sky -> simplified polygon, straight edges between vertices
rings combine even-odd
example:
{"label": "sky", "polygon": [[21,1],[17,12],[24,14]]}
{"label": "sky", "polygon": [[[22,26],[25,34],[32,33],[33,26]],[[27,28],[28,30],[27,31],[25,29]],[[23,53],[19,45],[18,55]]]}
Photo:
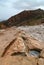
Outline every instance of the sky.
{"label": "sky", "polygon": [[31,10],[38,9],[39,8],[44,9],[44,0],[0,0],[0,20],[5,20],[9,18],[14,15],[15,15],[20,12],[24,10]]}

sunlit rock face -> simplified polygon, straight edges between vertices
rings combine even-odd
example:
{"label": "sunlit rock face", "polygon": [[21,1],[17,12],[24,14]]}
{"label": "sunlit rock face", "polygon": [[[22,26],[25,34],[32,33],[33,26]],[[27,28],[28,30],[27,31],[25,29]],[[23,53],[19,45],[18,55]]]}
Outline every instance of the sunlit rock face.
{"label": "sunlit rock face", "polygon": [[[13,32],[14,34],[13,30],[15,29],[13,29],[11,30],[13,35],[12,38],[8,39],[8,44],[6,45],[5,46],[2,56],[7,56],[7,55],[11,56],[13,52],[14,53],[23,53],[28,56],[31,54],[34,56],[35,54],[35,57],[37,53],[39,56],[39,52],[43,49],[43,47],[42,43],[38,41],[25,32],[26,31],[20,30],[16,30],[16,33],[14,35]],[[10,30],[9,28],[8,30]],[[11,33],[10,31],[9,33]],[[8,33],[7,32],[7,34],[8,34]],[[6,43],[6,42],[5,41],[5,43]],[[33,51],[33,49],[34,49],[34,50]],[[32,51],[31,52],[31,50],[32,50]],[[30,53],[29,54],[29,52],[30,52]]]}
{"label": "sunlit rock face", "polygon": [[44,48],[41,52],[40,57],[44,58]]}
{"label": "sunlit rock face", "polygon": [[[22,30],[16,27],[10,27],[12,28],[8,28],[6,29],[0,30],[1,31],[0,34],[0,65],[11,65],[15,64],[16,65],[20,65],[20,64],[23,65],[30,65],[28,64],[33,65],[40,65],[44,64],[44,44],[38,40],[31,36],[32,35],[27,33],[28,31],[27,32],[24,30]],[[20,62],[19,63],[19,61],[20,61]],[[23,64],[21,64],[21,63],[22,63]]]}

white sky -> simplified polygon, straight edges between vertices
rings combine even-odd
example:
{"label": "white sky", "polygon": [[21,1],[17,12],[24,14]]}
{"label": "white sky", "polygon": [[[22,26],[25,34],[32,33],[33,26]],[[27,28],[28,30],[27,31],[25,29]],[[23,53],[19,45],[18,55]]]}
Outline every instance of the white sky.
{"label": "white sky", "polygon": [[20,12],[21,11],[26,10],[30,9],[28,10],[33,9],[38,9],[39,8],[44,9],[44,0],[0,0],[0,20],[8,19],[10,17]]}

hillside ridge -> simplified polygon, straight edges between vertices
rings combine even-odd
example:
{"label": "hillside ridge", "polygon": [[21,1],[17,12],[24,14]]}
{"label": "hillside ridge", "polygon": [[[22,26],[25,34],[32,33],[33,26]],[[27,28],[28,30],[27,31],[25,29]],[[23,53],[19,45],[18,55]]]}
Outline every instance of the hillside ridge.
{"label": "hillside ridge", "polygon": [[44,10],[40,9],[36,9],[38,10],[25,10],[21,12],[16,15],[9,18],[8,20],[0,22],[0,28],[4,28],[14,26],[18,26],[31,25],[36,25],[44,23]]}

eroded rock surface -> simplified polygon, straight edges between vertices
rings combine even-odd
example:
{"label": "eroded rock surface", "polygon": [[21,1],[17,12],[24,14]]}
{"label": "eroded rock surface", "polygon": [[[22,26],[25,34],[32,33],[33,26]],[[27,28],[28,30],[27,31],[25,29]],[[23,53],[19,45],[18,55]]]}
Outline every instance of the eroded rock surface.
{"label": "eroded rock surface", "polygon": [[41,57],[38,61],[38,65],[44,65],[44,59],[42,58]]}
{"label": "eroded rock surface", "polygon": [[[4,34],[0,36],[0,65],[14,65],[12,64],[17,65],[43,65],[44,63],[44,44],[31,36],[32,35],[26,34],[28,33],[23,30],[21,30],[17,28],[12,27],[7,29],[6,29],[0,32],[1,33],[2,33]],[[37,54],[38,54],[38,55],[37,56]],[[20,61],[20,62],[19,63],[19,61]]]}
{"label": "eroded rock surface", "polygon": [[44,48],[41,52],[40,56],[43,58],[44,58]]}

